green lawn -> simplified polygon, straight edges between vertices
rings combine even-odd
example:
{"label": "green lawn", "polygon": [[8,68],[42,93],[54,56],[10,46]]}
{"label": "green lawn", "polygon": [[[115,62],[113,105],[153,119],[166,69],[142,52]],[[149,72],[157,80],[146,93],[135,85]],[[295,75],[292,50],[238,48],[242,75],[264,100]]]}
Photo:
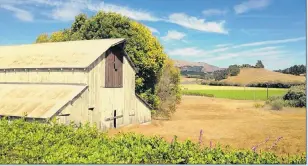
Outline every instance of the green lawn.
{"label": "green lawn", "polygon": [[[224,98],[242,100],[266,100],[267,98],[267,91],[265,87],[264,89],[252,90],[227,90],[214,90],[210,89],[196,90],[190,90],[184,89],[183,92],[184,95],[196,95],[201,96],[212,95],[217,98]],[[287,91],[287,89],[269,89],[268,92],[268,96],[279,96],[284,95]]]}

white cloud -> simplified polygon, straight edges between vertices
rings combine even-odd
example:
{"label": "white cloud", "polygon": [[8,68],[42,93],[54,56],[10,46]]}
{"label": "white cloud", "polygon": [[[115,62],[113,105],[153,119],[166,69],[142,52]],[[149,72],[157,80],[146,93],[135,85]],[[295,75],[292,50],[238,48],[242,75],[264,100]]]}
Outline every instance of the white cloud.
{"label": "white cloud", "polygon": [[205,54],[205,51],[197,48],[195,47],[189,47],[187,48],[183,48],[171,50],[167,51],[168,56],[169,55],[176,56],[197,56],[195,55]]}
{"label": "white cloud", "polygon": [[160,34],[160,32],[155,28],[148,26],[145,27],[149,28],[152,33],[155,33]]}
{"label": "white cloud", "polygon": [[92,11],[97,11],[102,10],[106,12],[114,12],[128,17],[135,20],[144,21],[159,21],[160,19],[145,11],[132,9],[130,8],[106,3],[102,2],[98,4],[88,4],[88,9]]}
{"label": "white cloud", "polygon": [[52,10],[51,15],[52,18],[56,20],[65,21],[69,21],[74,20],[76,15],[80,14],[85,7],[84,4],[79,3],[75,3],[67,2],[69,3],[65,3],[59,7],[56,8]]}
{"label": "white cloud", "polygon": [[217,45],[214,46],[220,48],[222,47],[225,47],[233,45],[231,44],[219,44]]}
{"label": "white cloud", "polygon": [[224,34],[228,34],[228,32],[224,27],[225,21],[215,22],[207,22],[203,19],[199,19],[195,17],[186,15],[185,13],[174,13],[169,16],[169,20],[168,21],[172,23],[177,24],[184,27],[201,31],[208,32],[219,33]]}
{"label": "white cloud", "polygon": [[278,40],[271,40],[258,42],[254,42],[250,43],[242,44],[235,46],[232,47],[234,48],[246,47],[255,46],[266,45],[277,44],[286,43],[295,42],[303,40],[306,40],[306,37],[301,37],[297,38],[293,38]]}
{"label": "white cloud", "polygon": [[23,21],[29,22],[33,21],[33,15],[28,11],[15,7],[11,5],[9,5],[3,4],[5,5],[0,5],[0,8],[2,8],[9,11],[13,12],[15,17]]}
{"label": "white cloud", "polygon": [[207,61],[211,61],[224,60],[234,58],[242,58],[253,57],[257,57],[259,58],[263,56],[275,56],[286,52],[277,48],[281,48],[279,47],[261,47],[263,48],[259,48],[250,50],[241,51],[237,52],[233,52],[225,54],[216,55],[215,57],[207,59]]}
{"label": "white cloud", "polygon": [[245,13],[251,10],[262,9],[266,7],[270,4],[270,0],[247,0],[249,1],[242,2],[242,3],[235,6],[234,7],[235,12],[236,14],[240,14]]}
{"label": "white cloud", "polygon": [[203,10],[202,12],[205,16],[220,15],[224,15],[228,12],[225,8],[225,10],[215,9],[206,9],[208,10]]}
{"label": "white cloud", "polygon": [[[225,46],[223,46],[227,44],[222,44],[222,46],[212,50],[205,50],[194,47],[176,49],[172,50],[170,50],[167,52],[169,55],[178,56],[201,57],[211,57],[216,56],[217,59],[219,55],[216,55],[219,53],[224,53],[221,57],[220,58],[224,59],[227,57],[235,57],[242,55],[242,54],[246,54],[250,56],[261,55],[266,55],[275,53],[279,53],[277,52],[273,52],[273,50],[279,48],[278,46],[267,46],[270,45],[280,44],[294,42],[305,40],[307,39],[304,37],[300,37],[298,38],[293,38],[278,40],[263,41],[259,42],[246,43],[237,45]],[[225,53],[226,51],[239,48],[251,47],[260,46],[264,46],[262,45],[266,45],[266,47],[253,49],[245,52],[240,52],[241,54],[239,55],[238,51],[236,55],[233,53]],[[263,52],[262,54],[260,53],[255,53],[256,51]],[[211,59],[215,61],[215,58]],[[269,53],[264,53],[264,52],[268,52]]]}
{"label": "white cloud", "polygon": [[162,37],[162,39],[166,41],[171,40],[180,40],[182,39],[187,35],[181,32],[179,32],[175,30],[169,30],[166,36]]}

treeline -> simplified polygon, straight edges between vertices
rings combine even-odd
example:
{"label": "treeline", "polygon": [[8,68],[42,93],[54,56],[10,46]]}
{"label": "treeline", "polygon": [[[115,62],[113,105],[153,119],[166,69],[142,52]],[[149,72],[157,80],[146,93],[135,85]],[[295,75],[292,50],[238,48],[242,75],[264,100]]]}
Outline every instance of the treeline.
{"label": "treeline", "polygon": [[276,70],[273,71],[278,72],[286,74],[298,75],[302,74],[306,74],[306,66],[304,65],[295,65],[293,66],[292,66],[288,68],[281,70],[282,69]]}
{"label": "treeline", "polygon": [[227,68],[229,69],[221,70],[213,72],[213,77],[215,81],[218,81],[228,78],[228,76],[237,76],[240,72],[240,68],[264,68],[264,66],[261,60],[258,60],[255,66],[249,65],[250,64],[236,65],[231,65]]}
{"label": "treeline", "polygon": [[255,82],[244,85],[237,83],[226,82],[220,81],[204,81],[200,83],[203,85],[220,86],[238,86],[255,87],[260,87],[267,88],[265,87],[272,88],[289,88],[293,86],[303,85],[306,83],[294,81],[295,82],[285,82],[277,81],[259,82]]}

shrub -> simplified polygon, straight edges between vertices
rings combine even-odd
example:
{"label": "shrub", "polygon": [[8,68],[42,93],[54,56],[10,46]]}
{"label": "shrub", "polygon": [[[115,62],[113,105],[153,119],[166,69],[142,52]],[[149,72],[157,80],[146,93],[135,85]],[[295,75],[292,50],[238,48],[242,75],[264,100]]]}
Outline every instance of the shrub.
{"label": "shrub", "polygon": [[26,122],[21,119],[9,122],[2,119],[0,122],[0,163],[3,164],[280,164],[302,164],[306,163],[306,156],[304,155],[281,157],[269,152],[263,152],[257,153],[251,150],[222,149],[220,146],[210,147],[201,147],[192,141],[178,142],[176,136],[171,144],[159,136],[147,137],[141,135],[130,133],[125,134],[121,133],[113,137],[108,137],[106,134],[98,132],[96,128],[86,125],[76,128],[72,125],[66,126],[55,123],[50,123]]}
{"label": "shrub", "polygon": [[302,85],[298,86],[294,86],[289,89],[287,93],[287,94],[284,95],[283,98],[290,106],[295,107],[306,107],[306,87],[305,85]]}
{"label": "shrub", "polygon": [[283,100],[279,99],[277,100],[275,100],[270,103],[272,111],[273,110],[282,110],[282,108],[283,108],[285,104]]}

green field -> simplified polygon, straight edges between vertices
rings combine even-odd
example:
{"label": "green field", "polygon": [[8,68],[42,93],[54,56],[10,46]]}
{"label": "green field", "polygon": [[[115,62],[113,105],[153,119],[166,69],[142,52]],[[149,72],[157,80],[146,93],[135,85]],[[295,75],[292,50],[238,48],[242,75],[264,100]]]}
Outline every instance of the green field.
{"label": "green field", "polygon": [[219,86],[215,86],[195,85],[183,85],[182,90],[183,88],[183,94],[186,95],[192,95],[205,96],[212,95],[217,98],[224,98],[242,100],[265,100],[268,98],[266,97],[275,96],[279,96],[284,95],[287,91],[288,89],[269,88],[268,91],[268,96],[267,93],[267,89],[265,88],[251,88],[237,87]]}

